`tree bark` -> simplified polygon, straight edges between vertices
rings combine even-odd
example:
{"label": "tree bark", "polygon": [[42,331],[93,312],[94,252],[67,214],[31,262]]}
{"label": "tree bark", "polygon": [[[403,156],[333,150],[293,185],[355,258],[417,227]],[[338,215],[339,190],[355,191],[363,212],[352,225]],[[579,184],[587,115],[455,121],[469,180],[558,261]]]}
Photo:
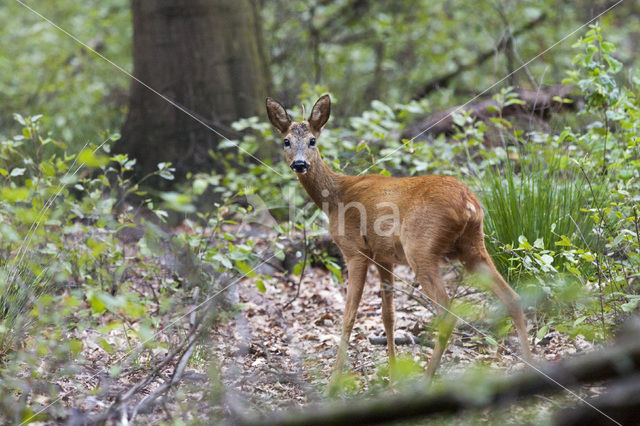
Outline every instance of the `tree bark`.
{"label": "tree bark", "polygon": [[[128,116],[122,130],[122,138],[114,151],[126,153],[137,159],[137,173],[144,174],[157,170],[158,162],[171,162],[176,168],[176,174],[180,179],[188,172],[222,170],[209,154],[210,150],[216,151],[220,137],[201,122],[224,134],[230,123],[240,118],[259,114],[266,96],[270,77],[260,41],[261,26],[252,0],[132,0],[133,32],[133,61],[135,77],[190,112],[191,116],[138,82],[132,81]],[[267,146],[258,156],[268,154]]]}

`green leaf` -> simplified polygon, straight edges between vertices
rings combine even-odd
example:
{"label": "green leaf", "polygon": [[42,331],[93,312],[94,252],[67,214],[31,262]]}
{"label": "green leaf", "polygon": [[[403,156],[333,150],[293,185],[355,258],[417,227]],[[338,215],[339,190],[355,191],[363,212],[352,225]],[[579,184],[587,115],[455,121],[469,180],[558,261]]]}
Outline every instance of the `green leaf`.
{"label": "green leaf", "polygon": [[30,193],[30,192],[27,188],[21,187],[15,188],[5,187],[0,190],[0,198],[9,202],[13,204],[17,202],[26,201]]}
{"label": "green leaf", "polygon": [[89,167],[96,168],[106,166],[110,161],[109,157],[99,154],[90,149],[83,149],[78,155],[77,159],[79,163],[84,164]]}
{"label": "green leaf", "polygon": [[337,280],[340,284],[343,282],[342,271],[339,265],[329,260],[326,260],[324,264],[325,266],[332,274]]}
{"label": "green leaf", "polygon": [[540,328],[537,332],[536,334],[536,338],[538,341],[545,337],[548,333],[550,326],[549,324],[546,324]]}
{"label": "green leaf", "polygon": [[91,253],[92,257],[97,258],[106,251],[108,245],[104,242],[99,242],[92,238],[88,238],[86,242],[87,246],[91,249]]}
{"label": "green leaf", "polygon": [[9,175],[10,177],[23,176],[26,170],[25,168],[19,168],[17,167],[12,169]]}
{"label": "green leaf", "polygon": [[634,311],[640,302],[640,296],[628,296],[630,300],[627,302],[621,305],[621,309],[625,312],[630,312]]}
{"label": "green leaf", "polygon": [[560,237],[560,241],[556,241],[555,244],[555,245],[560,246],[564,246],[568,247],[572,246],[572,244],[569,238],[564,235],[561,235]]}
{"label": "green leaf", "polygon": [[144,305],[140,302],[136,303],[130,301],[126,303],[124,309],[124,313],[128,316],[137,319],[142,318],[146,314],[146,310]]}
{"label": "green leaf", "polygon": [[484,338],[490,345],[494,346],[498,346],[498,342],[492,337],[488,335],[485,335]]}
{"label": "green leaf", "polygon": [[96,293],[89,293],[88,297],[92,311],[99,314],[104,312],[107,308],[106,304],[103,301]]}
{"label": "green leaf", "polygon": [[56,170],[54,166],[54,165],[49,162],[42,162],[40,165],[40,169],[46,176],[53,177],[56,175]]}
{"label": "green leaf", "polygon": [[193,190],[196,195],[202,195],[205,191],[208,186],[208,180],[200,178],[195,178],[193,184]]}
{"label": "green leaf", "polygon": [[520,243],[520,247],[525,249],[530,250],[533,248],[524,235],[520,235],[518,238],[518,242]]}
{"label": "green leaf", "polygon": [[533,246],[536,248],[540,249],[544,249],[544,239],[542,238],[537,238],[534,242]]}
{"label": "green leaf", "polygon": [[195,207],[191,203],[191,198],[188,193],[183,193],[171,191],[161,193],[160,195],[170,209],[178,212],[189,213],[195,212]]}
{"label": "green leaf", "polygon": [[604,53],[610,53],[615,51],[616,49],[615,45],[613,43],[605,41],[604,40],[601,44],[601,47]]}
{"label": "green leaf", "polygon": [[79,354],[82,350],[83,348],[83,344],[81,340],[77,339],[69,339],[68,344],[69,348],[74,355],[75,355]]}
{"label": "green leaf", "polygon": [[505,106],[509,106],[513,104],[522,105],[526,104],[527,103],[523,100],[517,98],[513,98],[511,99],[510,99],[505,102]]}
{"label": "green leaf", "polygon": [[49,419],[49,415],[45,412],[41,412],[37,414],[32,409],[28,407],[24,407],[22,413],[21,424],[26,424],[36,422],[43,422]]}
{"label": "green leaf", "polygon": [[154,341],[155,335],[148,322],[144,322],[139,325],[138,335],[143,345],[148,348],[152,348],[154,345]]}
{"label": "green leaf", "polygon": [[579,317],[573,322],[573,327],[575,327],[579,325],[587,319],[587,316],[585,315],[583,315]]}
{"label": "green leaf", "polygon": [[547,265],[552,265],[554,260],[553,257],[547,254],[542,254],[540,257],[541,260]]}
{"label": "green leaf", "polygon": [[97,342],[103,350],[104,350],[109,354],[113,354],[114,352],[114,350],[112,346],[103,338],[99,338]]}
{"label": "green leaf", "polygon": [[110,367],[109,372],[110,377],[115,378],[117,378],[120,374],[121,370],[121,366],[118,364],[117,364]]}
{"label": "green leaf", "polygon": [[612,73],[616,73],[620,71],[622,67],[622,63],[616,59],[612,57],[606,55],[605,59],[609,66],[611,74]]}
{"label": "green leaf", "polygon": [[251,266],[242,261],[238,260],[234,263],[236,263],[236,268],[246,276],[250,277],[254,277],[257,275],[255,271]]}

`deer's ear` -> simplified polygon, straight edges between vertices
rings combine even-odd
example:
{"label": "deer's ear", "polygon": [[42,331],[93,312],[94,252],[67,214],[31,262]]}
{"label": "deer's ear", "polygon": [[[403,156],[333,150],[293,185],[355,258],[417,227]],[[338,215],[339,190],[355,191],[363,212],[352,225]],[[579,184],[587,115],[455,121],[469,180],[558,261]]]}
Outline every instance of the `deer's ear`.
{"label": "deer's ear", "polygon": [[271,123],[279,132],[283,134],[287,132],[291,124],[291,118],[287,113],[285,107],[273,98],[267,97],[266,100],[266,107],[268,116]]}
{"label": "deer's ear", "polygon": [[313,107],[308,121],[313,130],[319,132],[329,119],[331,107],[331,101],[329,95],[324,95],[319,98]]}

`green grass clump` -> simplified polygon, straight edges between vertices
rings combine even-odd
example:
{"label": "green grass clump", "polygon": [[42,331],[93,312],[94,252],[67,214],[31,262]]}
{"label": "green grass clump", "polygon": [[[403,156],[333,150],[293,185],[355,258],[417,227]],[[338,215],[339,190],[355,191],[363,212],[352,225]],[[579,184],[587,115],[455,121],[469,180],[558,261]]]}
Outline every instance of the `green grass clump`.
{"label": "green grass clump", "polygon": [[[556,250],[563,241],[567,241],[566,237],[575,244],[586,246],[590,244],[593,223],[585,208],[588,204],[589,194],[588,183],[579,170],[573,170],[565,166],[561,159],[546,161],[534,156],[523,156],[516,164],[506,163],[504,168],[488,168],[481,183],[481,194],[487,214],[485,220],[485,232],[487,236],[487,246],[500,272],[512,281],[517,281],[524,275],[539,272],[540,268],[528,267],[519,253],[518,249]],[[548,267],[563,268],[562,262],[549,260]],[[545,266],[535,262],[533,266]]]}

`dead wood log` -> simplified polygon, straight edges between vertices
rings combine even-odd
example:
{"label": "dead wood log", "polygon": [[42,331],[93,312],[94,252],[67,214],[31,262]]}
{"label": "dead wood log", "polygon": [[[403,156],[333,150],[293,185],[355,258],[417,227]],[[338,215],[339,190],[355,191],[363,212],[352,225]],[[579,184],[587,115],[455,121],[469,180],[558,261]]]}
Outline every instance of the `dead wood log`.
{"label": "dead wood log", "polygon": [[[426,336],[422,335],[418,336],[412,335],[414,334],[410,334],[404,337],[398,336],[394,336],[394,341],[396,345],[418,345],[427,346],[433,348],[436,344]],[[385,336],[377,337],[379,336],[371,336],[367,338],[371,344],[374,345],[387,346],[387,340]]]}
{"label": "dead wood log", "polygon": [[[417,391],[371,400],[346,401],[333,405],[315,406],[299,410],[294,410],[253,417],[243,417],[237,412],[236,424],[245,425],[308,425],[377,424],[413,418],[421,418],[441,414],[453,414],[467,410],[514,403],[523,398],[541,394],[559,393],[566,389],[580,385],[625,378],[640,373],[640,327],[635,323],[633,333],[629,333],[616,345],[572,359],[540,365],[536,370],[529,370],[503,378],[489,377],[483,385],[482,392],[472,386],[466,390],[460,386],[434,394]],[[603,416],[600,420],[608,420]]]}
{"label": "dead wood log", "polygon": [[602,413],[610,417],[620,424],[625,425],[637,424],[640,419],[640,374],[635,374],[612,385],[607,392],[597,398],[593,398],[587,401],[590,404],[583,403],[571,408],[565,409],[556,415],[554,423],[559,426],[598,426],[603,424],[604,417]]}
{"label": "dead wood log", "polygon": [[466,64],[458,64],[455,69],[443,75],[434,78],[428,82],[414,95],[413,99],[416,100],[422,99],[435,90],[448,85],[452,79],[466,71],[474,68],[482,64],[493,56],[498,52],[502,51],[508,48],[513,38],[517,37],[535,28],[543,22],[546,18],[546,14],[541,14],[540,16],[517,29],[513,33],[509,33],[507,37],[501,37],[495,46],[478,54],[474,60]]}
{"label": "dead wood log", "polygon": [[[407,126],[402,135],[404,139],[426,140],[428,135],[436,136],[443,133],[451,134],[456,130],[452,115],[457,112],[470,112],[473,117],[483,120],[498,116],[533,115],[542,118],[548,118],[554,113],[575,110],[580,97],[571,93],[574,87],[566,85],[555,85],[538,90],[530,89],[519,89],[515,91],[524,104],[513,104],[503,107],[501,111],[498,104],[493,98],[487,98],[465,105],[453,107],[412,123]],[[571,103],[562,102],[561,99],[571,99]]]}

